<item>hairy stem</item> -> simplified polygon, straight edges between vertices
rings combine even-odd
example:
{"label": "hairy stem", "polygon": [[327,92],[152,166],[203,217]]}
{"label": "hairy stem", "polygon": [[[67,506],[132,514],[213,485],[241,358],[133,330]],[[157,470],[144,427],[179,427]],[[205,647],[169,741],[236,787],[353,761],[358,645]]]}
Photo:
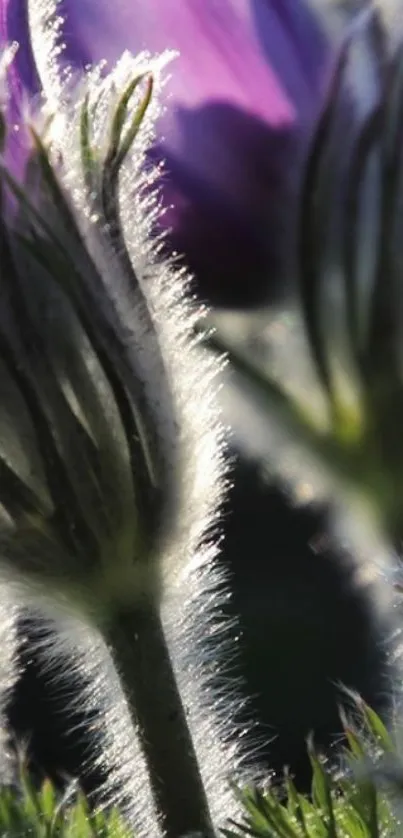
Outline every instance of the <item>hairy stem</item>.
{"label": "hairy stem", "polygon": [[150,780],[155,802],[168,838],[178,838],[187,834],[198,834],[206,838],[213,838],[214,834],[206,797],[184,709],[172,667],[159,614],[151,606],[146,610],[125,610],[117,614],[108,626],[106,638],[109,642],[134,722],[138,726],[141,745],[149,770]]}

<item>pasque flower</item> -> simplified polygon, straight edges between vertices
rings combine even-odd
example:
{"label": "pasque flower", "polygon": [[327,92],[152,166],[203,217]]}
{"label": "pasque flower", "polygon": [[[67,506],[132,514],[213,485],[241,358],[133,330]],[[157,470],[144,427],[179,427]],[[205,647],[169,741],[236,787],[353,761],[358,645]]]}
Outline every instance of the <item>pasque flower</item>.
{"label": "pasque flower", "polygon": [[[43,86],[41,102],[29,101],[30,118],[21,105],[18,160],[13,157],[15,99],[7,100],[7,76],[12,90],[16,80],[12,54],[4,53],[4,97],[2,105],[1,210],[0,239],[2,280],[0,298],[0,491],[1,495],[0,558],[7,572],[25,584],[31,596],[46,597],[97,626],[111,649],[141,746],[156,807],[164,827],[172,837],[194,832],[212,835],[214,816],[207,780],[215,759],[221,775],[211,778],[219,790],[222,817],[229,766],[222,746],[220,698],[213,685],[194,702],[194,687],[203,681],[199,650],[205,637],[215,653],[203,671],[222,677],[219,649],[224,634],[214,612],[220,607],[222,582],[214,561],[217,550],[215,532],[225,481],[222,453],[222,433],[216,404],[214,379],[220,366],[200,348],[194,325],[200,312],[190,305],[186,275],[163,256],[152,234],[160,210],[148,150],[153,141],[161,76],[168,56],[134,58],[126,52],[106,77],[98,67],[84,74],[67,74],[61,56],[56,2],[34,3],[29,8],[31,40]],[[208,701],[220,720],[209,747],[209,765],[200,766],[198,745],[209,743]],[[171,602],[179,604],[173,621],[166,613]],[[193,721],[196,702],[200,707],[201,727]]]}
{"label": "pasque flower", "polygon": [[[65,62],[77,69],[104,59],[113,64],[124,50],[158,52],[169,48],[179,52],[165,95],[166,110],[160,119],[152,157],[164,163],[162,199],[166,212],[158,219],[158,226],[170,231],[169,248],[185,255],[186,263],[195,275],[201,294],[213,302],[231,306],[262,301],[285,282],[284,268],[289,226],[289,203],[295,191],[297,171],[307,136],[326,82],[329,46],[319,24],[306,0],[188,0],[168,0],[161,6],[160,0],[117,0],[113,4],[105,0],[60,0]],[[13,71],[13,94],[37,93],[41,86],[38,74],[40,55],[33,56],[26,0],[0,0],[1,37],[20,44]]]}

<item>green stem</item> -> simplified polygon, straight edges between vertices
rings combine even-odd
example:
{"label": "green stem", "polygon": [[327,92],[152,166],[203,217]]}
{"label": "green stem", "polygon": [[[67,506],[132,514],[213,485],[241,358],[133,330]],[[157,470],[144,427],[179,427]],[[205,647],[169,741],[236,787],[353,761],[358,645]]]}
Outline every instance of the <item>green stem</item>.
{"label": "green stem", "polygon": [[155,802],[168,838],[179,838],[187,834],[196,833],[206,838],[213,838],[214,833],[203,784],[185,714],[169,655],[159,614],[150,606],[148,610],[137,609],[122,611],[110,622],[106,633],[133,719],[139,730],[140,742],[147,764]]}

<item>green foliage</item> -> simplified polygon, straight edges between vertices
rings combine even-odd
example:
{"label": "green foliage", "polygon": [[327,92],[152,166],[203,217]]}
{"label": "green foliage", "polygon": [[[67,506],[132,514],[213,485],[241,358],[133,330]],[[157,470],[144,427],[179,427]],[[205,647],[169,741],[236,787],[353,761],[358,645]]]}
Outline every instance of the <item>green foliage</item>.
{"label": "green foliage", "polygon": [[[398,803],[403,793],[403,770],[398,761],[392,740],[379,717],[367,705],[360,703],[359,710],[363,720],[360,732],[346,721],[344,725],[347,743],[343,769],[336,774],[315,751],[312,744],[308,745],[313,772],[311,795],[303,795],[298,792],[291,778],[287,774],[283,786],[277,784],[264,791],[251,788],[236,791],[244,809],[244,814],[240,822],[228,822],[227,828],[221,831],[225,838],[355,838],[402,838],[403,830],[394,809],[393,802]],[[83,794],[73,785],[61,799],[49,781],[45,781],[39,790],[34,789],[23,770],[19,789],[3,788],[0,794],[0,838],[21,838],[28,835],[37,838],[129,838],[129,833],[116,810],[91,813]]]}
{"label": "green foliage", "polygon": [[0,838],[22,838],[28,836],[35,838],[112,838],[128,838],[128,832],[116,810],[91,813],[85,797],[73,787],[60,799],[50,781],[46,780],[39,790],[34,789],[24,773],[18,791],[8,787],[2,789],[0,796]]}
{"label": "green foliage", "polygon": [[[255,838],[390,838],[403,835],[403,831],[391,803],[393,786],[397,786],[401,772],[390,736],[378,716],[362,703],[363,730],[359,733],[346,723],[345,730],[348,745],[346,749],[344,771],[337,774],[328,767],[323,759],[310,747],[310,757],[313,773],[312,788],[310,797],[299,794],[291,778],[287,776],[283,787],[274,786],[265,792],[250,788],[237,792],[246,811],[240,823],[232,822],[224,832],[225,838],[241,838],[246,835]],[[386,771],[386,765],[393,766],[393,771]]]}

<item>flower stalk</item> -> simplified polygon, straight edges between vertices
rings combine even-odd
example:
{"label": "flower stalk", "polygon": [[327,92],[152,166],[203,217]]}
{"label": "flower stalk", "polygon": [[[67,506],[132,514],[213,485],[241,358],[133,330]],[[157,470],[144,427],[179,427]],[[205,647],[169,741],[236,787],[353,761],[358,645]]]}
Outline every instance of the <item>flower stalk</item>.
{"label": "flower stalk", "polygon": [[200,834],[207,838],[215,835],[193,744],[180,694],[178,688],[158,611],[137,609],[121,611],[110,619],[104,635],[109,643],[145,756],[157,809],[161,814],[163,827],[167,835],[177,838],[192,833]]}

